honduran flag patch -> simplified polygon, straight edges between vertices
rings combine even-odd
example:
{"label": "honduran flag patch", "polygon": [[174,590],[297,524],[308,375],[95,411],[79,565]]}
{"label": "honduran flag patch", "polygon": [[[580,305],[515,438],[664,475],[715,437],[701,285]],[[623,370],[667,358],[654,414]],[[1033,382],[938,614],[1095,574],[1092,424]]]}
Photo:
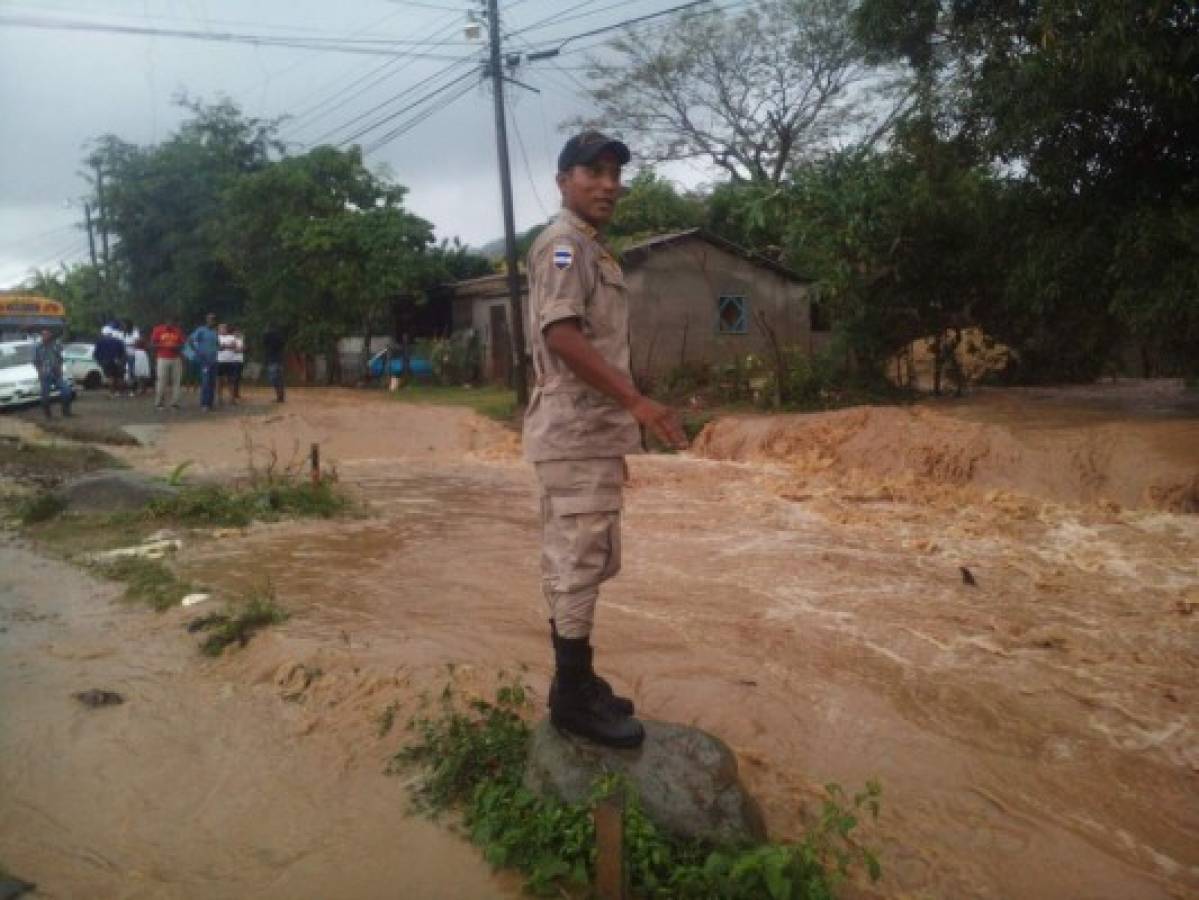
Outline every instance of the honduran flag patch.
{"label": "honduran flag patch", "polygon": [[570,268],[573,262],[573,248],[568,244],[559,244],[554,246],[553,253],[553,262],[555,267],[560,270],[566,270]]}

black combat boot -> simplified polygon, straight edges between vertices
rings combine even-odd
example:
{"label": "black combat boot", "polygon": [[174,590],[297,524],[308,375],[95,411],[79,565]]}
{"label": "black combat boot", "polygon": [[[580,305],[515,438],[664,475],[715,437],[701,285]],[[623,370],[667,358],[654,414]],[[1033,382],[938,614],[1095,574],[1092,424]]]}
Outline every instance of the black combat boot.
{"label": "black combat boot", "polygon": [[[631,699],[616,694],[607,680],[597,675],[594,670],[592,662],[593,658],[593,649],[588,641],[586,649],[587,661],[587,669],[590,677],[595,683],[600,694],[607,697],[607,701],[613,710],[621,715],[632,716],[636,709]],[[556,630],[556,620],[550,619],[551,637],[556,652],[560,638]],[[550,691],[550,702],[552,705],[556,691],[556,678],[551,682]]]}
{"label": "black combat boot", "polygon": [[45,418],[49,419],[53,418],[52,413],[51,406],[49,401],[43,401],[41,404]]}
{"label": "black combat boot", "polygon": [[634,718],[616,712],[589,672],[588,638],[573,639],[558,637],[555,648],[556,664],[555,682],[550,699],[550,715],[552,724],[560,729],[602,745],[620,748],[635,748],[644,741],[644,730],[640,722]]}
{"label": "black combat boot", "polygon": [[70,417],[74,414],[71,411],[71,407],[74,400],[73,394],[69,399],[63,399],[61,403],[61,409],[63,417]]}

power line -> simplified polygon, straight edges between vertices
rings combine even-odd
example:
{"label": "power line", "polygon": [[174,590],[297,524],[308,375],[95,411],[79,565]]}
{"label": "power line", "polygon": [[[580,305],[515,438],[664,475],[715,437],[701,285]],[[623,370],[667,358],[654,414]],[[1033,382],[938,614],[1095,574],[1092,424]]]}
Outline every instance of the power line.
{"label": "power line", "polygon": [[509,118],[516,136],[524,166],[536,202],[544,217],[549,218],[549,213],[541,198],[534,179],[523,139],[518,125],[516,113],[514,108],[509,108],[508,113]]}
{"label": "power line", "polygon": [[412,102],[369,125],[341,141],[338,146],[344,146],[396,119],[398,117],[473,76],[477,76],[477,70],[471,69]]}
{"label": "power line", "polygon": [[[344,133],[384,108],[401,100],[463,65],[463,61],[451,64],[424,78],[402,91],[330,130],[309,142],[309,146],[317,145],[340,133]],[[385,118],[348,138],[341,140],[339,144],[351,142],[359,136],[389,121]],[[419,104],[432,93],[453,86],[458,81],[450,81],[417,99],[414,103]],[[411,104],[399,110],[394,114],[401,114],[411,108]]]}
{"label": "power line", "polygon": [[[374,19],[368,24],[354,30],[350,36],[355,37],[379,27],[403,14],[403,10],[396,10],[384,16]],[[297,58],[274,74],[277,76],[286,74],[305,64],[307,60],[307,53]],[[395,60],[390,60],[371,70],[372,72],[390,64],[394,64]],[[310,111],[306,109],[302,115],[306,115]]]}
{"label": "power line", "polygon": [[389,2],[396,3],[400,5],[435,10],[461,13],[465,13],[469,10],[461,7],[451,7],[443,5],[424,2],[421,0],[389,0]]}
{"label": "power line", "polygon": [[[506,36],[510,37],[555,24],[562,24],[564,15],[586,5],[594,0],[584,2],[546,17],[521,28]],[[618,0],[620,1],[595,9],[580,13],[572,17],[572,22],[579,19],[599,15],[617,8],[631,5],[637,3],[644,2],[644,0]]]}
{"label": "power line", "polygon": [[440,103],[423,111],[375,141],[368,147],[364,149],[364,153],[373,153],[392,141],[412,130],[431,116],[447,108],[463,96],[469,93],[479,84],[480,80],[476,79]]}
{"label": "power line", "polygon": [[[535,57],[531,55],[527,58],[532,61],[551,56],[565,56],[583,53],[605,46],[609,39],[605,38],[584,46],[567,49],[560,49],[566,44],[582,36],[576,35],[566,39],[560,43],[556,40],[546,43],[559,43],[559,49],[550,53],[545,57]],[[702,10],[692,14],[696,16],[728,12],[745,5],[750,0],[735,0],[726,6],[714,6],[708,10]],[[658,33],[673,26],[672,22],[667,22],[646,29],[637,33],[643,35]],[[636,20],[629,20],[628,22],[620,23],[587,33],[589,36],[627,26],[631,22]]]}
{"label": "power line", "polygon": [[[354,101],[372,88],[414,64],[415,60],[393,59],[380,64],[319,102],[298,113],[290,123],[292,134],[297,137],[299,130],[306,128],[329,115],[338,108],[330,105],[366,81],[370,82],[347,98],[341,106]],[[457,25],[457,17],[426,34],[426,39],[436,38],[449,29]],[[308,120],[301,125],[300,121]],[[384,73],[389,69],[395,70]]]}
{"label": "power line", "polygon": [[689,0],[691,1],[667,9],[624,20],[619,22],[586,31],[564,38],[546,40],[547,44],[558,44],[559,51],[569,42],[619,29],[642,22],[705,5],[711,5],[714,0]]}
{"label": "power line", "polygon": [[[290,48],[368,55],[449,60],[462,59],[460,55],[409,52],[401,53],[387,47],[401,47],[406,44],[424,46],[418,42],[412,41],[347,39],[329,38],[325,39],[171,29],[61,20],[10,17],[0,19],[0,26],[21,27],[38,29],[167,37],[215,42],[248,44],[258,46]],[[441,42],[436,46],[473,46],[467,42]]]}

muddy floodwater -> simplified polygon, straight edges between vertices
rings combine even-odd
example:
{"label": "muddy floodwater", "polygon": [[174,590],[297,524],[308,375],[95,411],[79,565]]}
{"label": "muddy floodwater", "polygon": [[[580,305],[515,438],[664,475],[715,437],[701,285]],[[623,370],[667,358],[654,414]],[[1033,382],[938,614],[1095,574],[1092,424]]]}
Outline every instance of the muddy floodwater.
{"label": "muddy floodwater", "polygon": [[[604,591],[597,624],[597,664],[646,716],[698,725],[728,741],[777,838],[800,835],[828,781],[853,789],[876,777],[884,788],[883,817],[862,838],[881,851],[884,881],[849,894],[892,897],[1159,898],[1199,896],[1199,515],[1199,423],[1177,386],[1164,384],[1073,393],[1003,392],[913,409],[864,409],[795,417],[746,417],[715,422],[688,455],[633,458],[625,512],[625,572]],[[379,774],[404,732],[379,737],[379,716],[389,707],[406,711],[448,680],[485,694],[499,670],[518,671],[543,694],[551,665],[538,577],[534,485],[512,434],[463,412],[389,403],[348,393],[299,394],[284,414],[172,425],[127,458],[155,472],[194,458],[198,476],[234,477],[246,464],[247,445],[278,459],[314,440],[370,513],[357,519],[257,526],[188,543],[176,562],[184,575],[229,596],[271,587],[293,618],[219,661],[198,662],[177,610],[161,616],[119,608],[81,575],[64,574],[54,603],[13,600],[37,594],[34,556],[5,547],[0,807],[0,862],[49,887],[65,871],[57,897],[95,876],[120,896],[443,897],[502,896],[518,883],[491,877],[472,850],[447,832],[403,815],[402,783]],[[121,708],[87,711],[68,700],[72,690],[96,686],[132,695]],[[399,870],[416,881],[391,890]]]}

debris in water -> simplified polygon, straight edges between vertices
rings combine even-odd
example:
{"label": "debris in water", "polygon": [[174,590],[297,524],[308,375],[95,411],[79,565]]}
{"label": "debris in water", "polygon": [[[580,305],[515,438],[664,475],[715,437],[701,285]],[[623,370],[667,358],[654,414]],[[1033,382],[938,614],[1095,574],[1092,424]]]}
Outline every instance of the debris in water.
{"label": "debris in water", "polygon": [[962,578],[964,584],[971,586],[977,586],[977,582],[971,571],[966,566],[961,566],[959,567]]}
{"label": "debris in water", "polygon": [[78,701],[91,708],[96,708],[102,706],[123,704],[124,700],[122,696],[116,692],[92,688],[73,695]]}
{"label": "debris in water", "polygon": [[114,549],[93,554],[91,558],[96,563],[110,562],[121,559],[130,558],[161,559],[168,553],[177,551],[182,548],[182,542],[177,539],[166,539],[162,540],[152,540],[138,546]]}

